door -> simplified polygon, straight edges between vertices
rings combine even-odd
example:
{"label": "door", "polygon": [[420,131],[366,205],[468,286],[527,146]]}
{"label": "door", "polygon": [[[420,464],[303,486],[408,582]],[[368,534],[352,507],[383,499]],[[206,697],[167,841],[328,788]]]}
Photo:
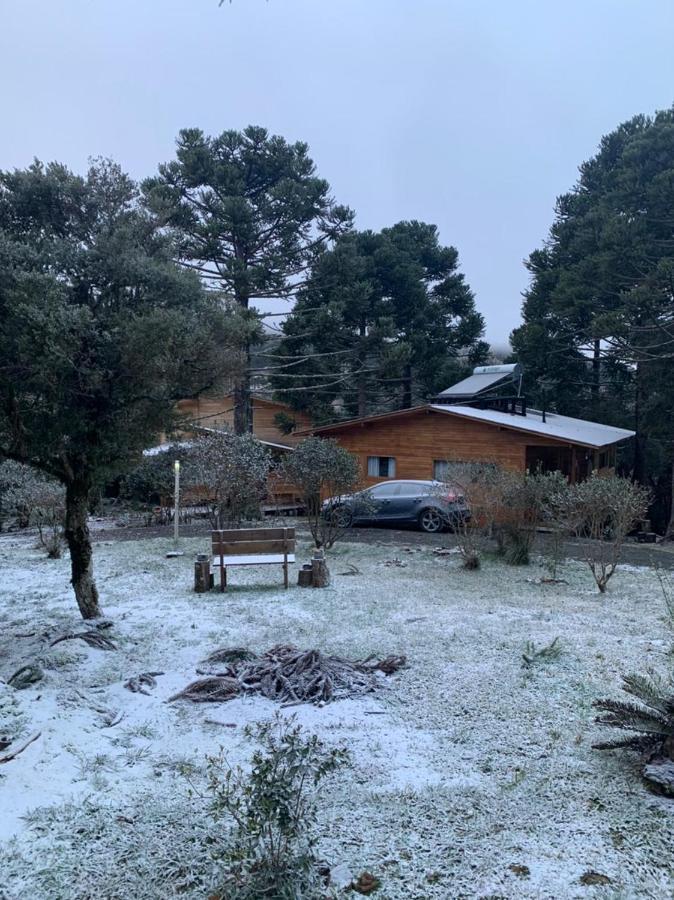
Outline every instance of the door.
{"label": "door", "polygon": [[357,518],[366,519],[372,521],[385,521],[392,518],[394,513],[393,501],[399,490],[399,485],[395,483],[384,483],[375,486],[364,493],[362,506],[358,509]]}
{"label": "door", "polygon": [[424,495],[424,486],[416,483],[402,483],[398,485],[398,491],[393,495],[388,504],[388,517],[400,521],[416,521],[418,514],[421,501]]}

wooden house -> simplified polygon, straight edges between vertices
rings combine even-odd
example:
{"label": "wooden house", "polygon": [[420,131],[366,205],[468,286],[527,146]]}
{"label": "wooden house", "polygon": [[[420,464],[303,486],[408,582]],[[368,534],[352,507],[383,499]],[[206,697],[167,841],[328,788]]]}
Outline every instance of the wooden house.
{"label": "wooden house", "polygon": [[[252,401],[253,433],[258,439],[272,447],[287,450],[296,445],[301,438],[296,433],[311,428],[311,420],[304,414],[293,410],[285,404],[253,394]],[[177,405],[178,412],[185,420],[185,432],[196,431],[200,428],[234,428],[234,401],[231,392],[221,395],[207,396],[179,401]],[[287,430],[279,424],[279,418],[293,426],[291,430]]]}
{"label": "wooden house", "polygon": [[313,429],[312,434],[333,438],[360,459],[367,486],[387,479],[443,479],[448,460],[491,462],[512,471],[559,470],[572,482],[585,478],[594,470],[610,470],[615,466],[616,445],[634,435],[633,431],[528,408],[521,392],[521,371],[518,366],[478,367],[469,378],[443,392],[432,402],[412,408],[338,422]]}
{"label": "wooden house", "polygon": [[[268,448],[277,462],[303,438],[298,433],[311,427],[311,421],[305,414],[295,411],[287,405],[255,394],[252,399],[253,423],[253,435]],[[228,428],[233,431],[234,421],[234,402],[232,393],[220,394],[178,401],[177,409],[183,421],[179,442],[188,447],[191,439],[200,433],[212,429]],[[282,481],[276,474],[272,473],[269,482],[269,496],[265,509],[270,512],[294,512],[301,508],[302,502],[296,488]],[[204,489],[191,488],[186,495],[191,503],[198,503],[200,499],[206,499]],[[151,455],[172,446],[164,434],[160,439],[159,445],[146,451],[146,455]],[[293,429],[289,430],[284,425],[291,425]]]}

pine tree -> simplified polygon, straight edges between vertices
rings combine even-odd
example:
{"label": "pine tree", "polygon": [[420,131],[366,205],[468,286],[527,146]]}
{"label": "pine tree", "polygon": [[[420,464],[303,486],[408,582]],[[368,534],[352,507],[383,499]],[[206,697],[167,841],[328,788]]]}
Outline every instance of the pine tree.
{"label": "pine tree", "polygon": [[290,143],[260,127],[249,126],[242,132],[230,130],[211,138],[198,129],[184,129],[178,135],[176,160],[159,166],[159,174],[143,183],[146,202],[161,225],[170,226],[178,239],[180,263],[198,273],[206,285],[226,293],[250,327],[241,340],[242,367],[235,384],[235,431],[240,434],[252,429],[251,386],[251,346],[259,336],[259,317],[250,306],[255,300],[293,297],[318,254],[329,242],[350,228],[351,212],[333,201],[327,181],[317,177],[306,143]]}
{"label": "pine tree", "polygon": [[406,408],[446,387],[464,367],[482,361],[488,349],[481,337],[485,323],[475,308],[473,295],[458,267],[458,252],[452,247],[441,247],[435,226],[413,221],[401,222],[380,232],[355,232],[343,238],[317,261],[297,304],[283,325],[284,337],[278,352],[287,363],[271,380],[280,397],[320,418],[334,417],[335,400],[347,415],[360,415],[391,408]]}

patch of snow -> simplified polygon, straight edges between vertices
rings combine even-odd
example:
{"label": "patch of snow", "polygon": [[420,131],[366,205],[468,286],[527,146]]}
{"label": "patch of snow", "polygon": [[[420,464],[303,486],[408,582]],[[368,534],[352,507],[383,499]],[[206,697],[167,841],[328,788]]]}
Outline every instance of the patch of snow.
{"label": "patch of snow", "polygon": [[[674,806],[642,788],[635,759],[591,750],[598,733],[591,704],[597,696],[617,696],[622,672],[670,668],[670,647],[658,581],[649,570],[620,569],[601,598],[584,563],[566,563],[563,586],[528,583],[523,571],[488,559],[479,572],[465,572],[457,559],[407,553],[405,567],[381,565],[405,548],[352,544],[335,547],[332,585],[325,590],[283,589],[269,567],[232,569],[227,594],[192,592],[193,556],[208,549],[209,537],[183,541],[186,556],[167,560],[168,538],[95,545],[96,574],[116,651],[101,651],[76,640],[48,646],[56,635],[84,629],[71,594],[68,560],[48,561],[22,536],[0,540],[0,676],[6,679],[22,664],[39,661],[45,679],[22,692],[0,683],[0,733],[17,742],[40,730],[41,737],[0,770],[0,896],[15,900],[39,897],[79,898],[202,897],[218,888],[218,868],[204,840],[223,837],[198,799],[190,798],[186,770],[201,778],[206,755],[224,749],[231,764],[247,764],[254,746],[243,734],[245,725],[273,717],[279,706],[259,696],[219,704],[166,701],[195,677],[198,662],[218,646],[248,646],[259,653],[280,642],[355,658],[405,653],[410,663],[372,695],[319,707],[299,706],[282,711],[331,745],[347,745],[352,762],[321,788],[319,854],[345,874],[372,870],[382,881],[382,897],[576,898],[594,896],[669,897],[674,894],[672,831]],[[523,670],[520,657],[527,641],[548,645],[557,636],[562,652],[558,659]],[[128,691],[124,681],[147,671],[162,672],[148,695]],[[579,879],[589,869],[609,876],[611,889],[588,888]],[[349,561],[362,573],[349,577],[336,574]],[[298,561],[309,556],[309,547],[299,547]],[[529,874],[517,874],[510,866],[525,866]]]}

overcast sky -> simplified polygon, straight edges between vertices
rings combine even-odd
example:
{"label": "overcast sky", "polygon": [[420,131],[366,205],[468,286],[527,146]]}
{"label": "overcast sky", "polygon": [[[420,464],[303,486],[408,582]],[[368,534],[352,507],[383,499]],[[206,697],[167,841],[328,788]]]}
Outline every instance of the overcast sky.
{"label": "overcast sky", "polygon": [[0,0],[0,168],[26,167],[34,157],[59,160],[83,172],[89,156],[112,156],[137,178],[153,173],[158,163],[171,158],[178,129],[195,125],[212,134],[253,123],[309,145],[320,175],[331,183],[335,197],[356,210],[358,227],[378,229],[404,218],[437,223],[443,243],[456,245],[463,270],[486,319],[488,340],[501,345],[518,321],[527,274],[521,261],[546,237],[556,196],[574,184],[579,163],[592,154],[601,136],[631,115],[669,106],[674,101],[674,0],[236,0],[221,7],[213,0]]}

